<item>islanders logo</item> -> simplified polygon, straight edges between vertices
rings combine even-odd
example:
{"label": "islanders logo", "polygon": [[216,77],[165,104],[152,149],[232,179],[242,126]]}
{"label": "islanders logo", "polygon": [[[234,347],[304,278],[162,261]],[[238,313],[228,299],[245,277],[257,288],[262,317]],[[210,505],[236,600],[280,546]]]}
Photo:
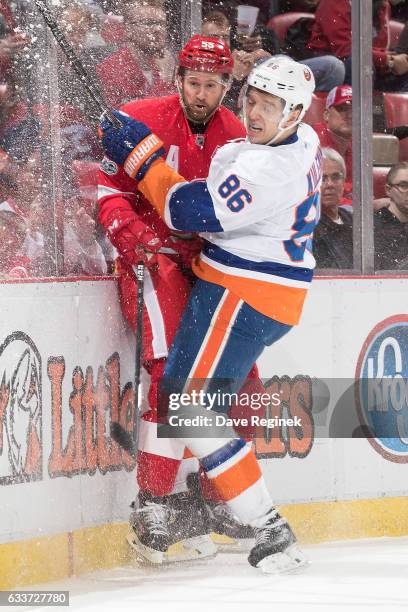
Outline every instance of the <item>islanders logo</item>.
{"label": "islanders logo", "polygon": [[361,424],[373,448],[387,460],[400,463],[408,463],[408,315],[401,314],[385,319],[375,326],[366,339],[359,356],[355,374],[356,382],[356,402]]}

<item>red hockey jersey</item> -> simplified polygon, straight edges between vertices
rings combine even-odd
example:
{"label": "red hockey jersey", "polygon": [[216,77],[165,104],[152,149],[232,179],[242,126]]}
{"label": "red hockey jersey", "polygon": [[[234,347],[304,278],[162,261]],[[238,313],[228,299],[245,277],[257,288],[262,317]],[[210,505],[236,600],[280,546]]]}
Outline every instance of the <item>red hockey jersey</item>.
{"label": "red hockey jersey", "polygon": [[[213,115],[204,134],[193,134],[186,118],[178,95],[130,102],[121,109],[132,117],[142,121],[164,142],[167,163],[188,180],[207,177],[211,160],[216,149],[231,140],[245,136],[245,129],[243,125],[233,113],[222,106]],[[106,158],[102,163],[99,178],[98,194],[99,208],[99,219],[106,229],[108,219],[114,209],[133,210],[145,224],[149,226],[165,244],[171,232],[151,205],[137,190],[135,181],[128,176],[123,169]]]}

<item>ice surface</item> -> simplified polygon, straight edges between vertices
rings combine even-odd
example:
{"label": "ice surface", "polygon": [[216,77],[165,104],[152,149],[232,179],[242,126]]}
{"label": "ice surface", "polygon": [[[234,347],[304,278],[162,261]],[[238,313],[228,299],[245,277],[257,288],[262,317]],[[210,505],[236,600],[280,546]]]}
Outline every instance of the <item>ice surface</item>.
{"label": "ice surface", "polygon": [[[214,559],[158,569],[153,568],[125,567],[102,571],[48,585],[51,589],[66,589],[70,591],[70,611],[81,612],[117,610],[152,612],[188,611],[201,612],[260,612],[264,610],[275,612],[316,612],[329,610],[342,611],[381,611],[408,610],[408,538],[384,538],[331,543],[303,547],[311,562],[310,566],[298,574],[279,576],[264,575],[247,564],[246,555],[241,553],[221,553]],[[43,585],[34,588],[45,589]]]}

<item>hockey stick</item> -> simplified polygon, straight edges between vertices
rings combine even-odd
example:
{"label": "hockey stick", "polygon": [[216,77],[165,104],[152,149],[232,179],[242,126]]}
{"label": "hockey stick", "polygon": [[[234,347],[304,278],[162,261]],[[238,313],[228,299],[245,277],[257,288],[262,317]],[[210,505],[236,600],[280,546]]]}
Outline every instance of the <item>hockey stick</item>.
{"label": "hockey stick", "polygon": [[135,363],[134,378],[135,402],[135,409],[133,431],[132,433],[123,428],[119,422],[112,422],[110,430],[112,438],[125,450],[134,458],[136,459],[139,424],[141,401],[141,381],[140,381],[142,358],[143,324],[144,290],[144,264],[141,260],[133,269],[137,280],[137,306],[136,329]]}
{"label": "hockey stick", "polygon": [[121,127],[121,123],[119,119],[113,115],[112,110],[108,107],[98,86],[88,73],[80,60],[77,56],[72,46],[61,31],[55,18],[46,4],[45,0],[33,0],[60,47],[66,56],[71,67],[80,79],[82,84],[105,118],[115,127]]}
{"label": "hockey stick", "polygon": [[[141,399],[140,382],[142,347],[143,299],[144,275],[144,263],[140,261],[134,269],[137,280],[137,321],[136,338],[134,388],[135,386],[135,409],[133,433],[129,433],[117,422],[111,422],[111,435],[114,440],[131,455],[135,458],[137,452],[138,424],[140,413],[140,403]],[[80,79],[82,84],[105,118],[115,127],[121,127],[122,124],[105,102],[100,90],[96,83],[87,72],[71,45],[61,31],[53,15],[44,0],[33,0],[60,47],[68,59],[70,65]]]}

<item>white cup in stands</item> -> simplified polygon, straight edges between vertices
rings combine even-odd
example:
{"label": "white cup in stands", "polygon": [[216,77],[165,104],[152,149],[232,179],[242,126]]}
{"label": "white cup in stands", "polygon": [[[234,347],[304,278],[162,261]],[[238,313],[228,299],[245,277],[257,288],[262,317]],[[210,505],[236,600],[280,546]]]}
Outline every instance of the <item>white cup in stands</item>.
{"label": "white cup in stands", "polygon": [[259,8],[254,6],[244,5],[239,5],[237,8],[238,13],[237,16],[237,32],[240,34],[244,34],[248,36],[251,36],[255,28],[257,17],[259,12]]}

